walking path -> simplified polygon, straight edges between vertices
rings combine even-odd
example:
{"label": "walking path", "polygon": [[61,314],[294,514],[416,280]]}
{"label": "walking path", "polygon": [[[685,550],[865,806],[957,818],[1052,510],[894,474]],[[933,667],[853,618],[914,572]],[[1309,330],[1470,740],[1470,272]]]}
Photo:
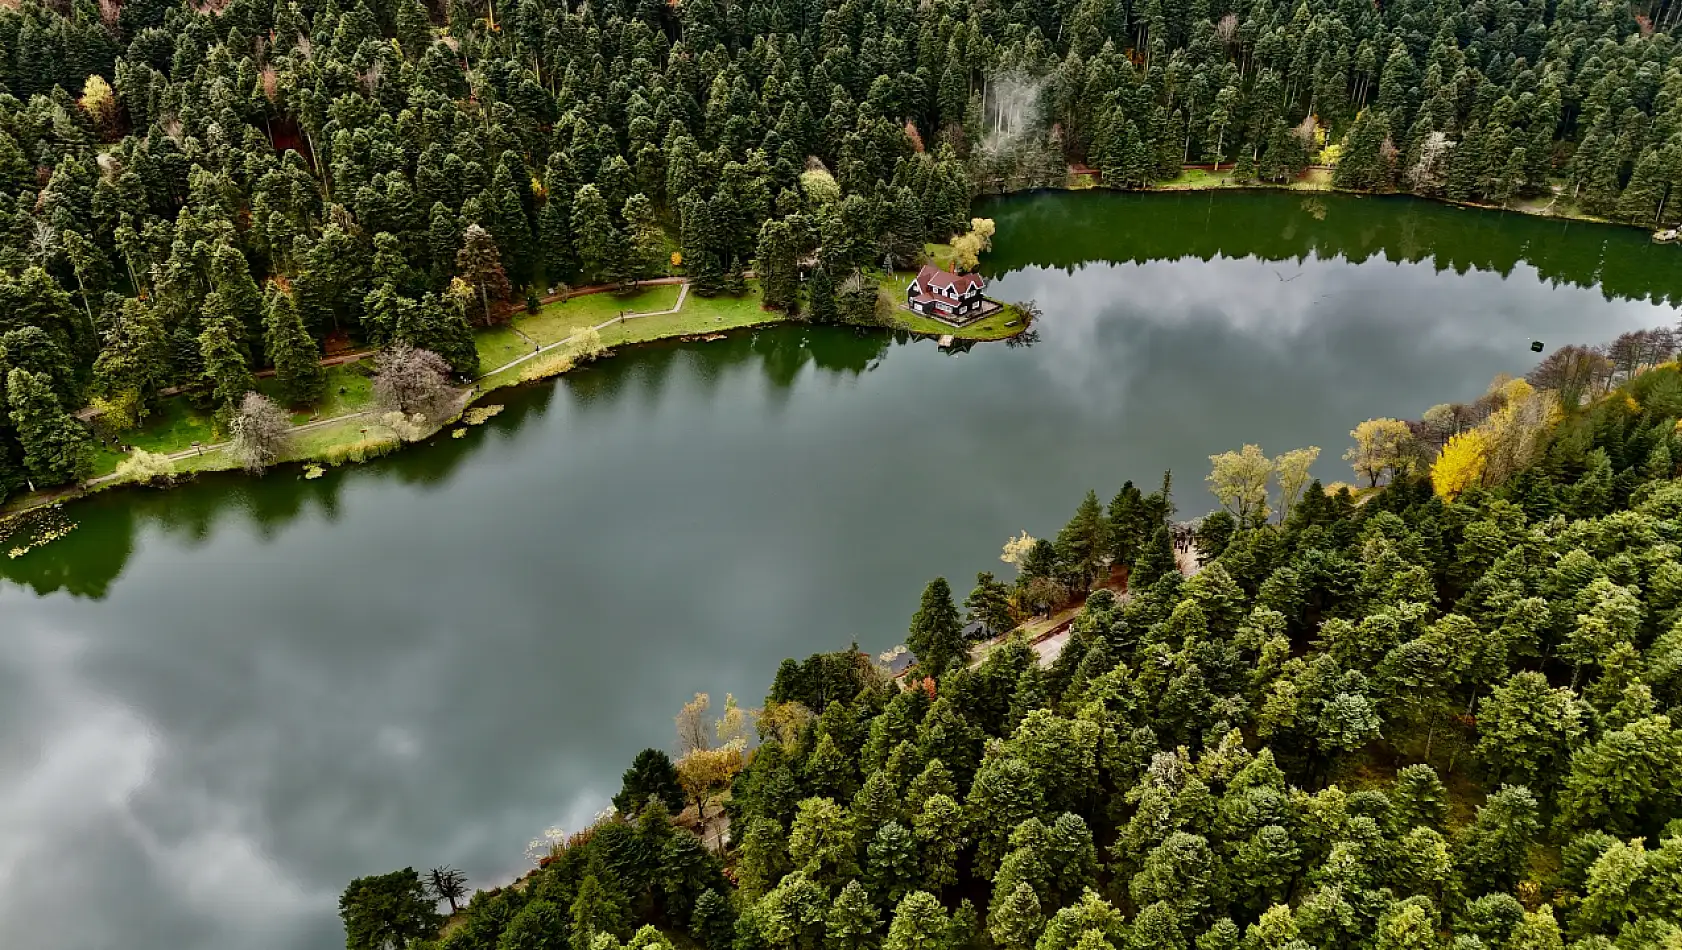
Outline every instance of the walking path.
{"label": "walking path", "polygon": [[[679,277],[643,281],[642,285],[680,284],[678,300],[671,309],[652,312],[623,314],[593,327],[598,331],[627,320],[674,314],[680,311],[685,304],[690,284],[687,279]],[[364,409],[305,423],[291,427],[290,433],[295,435],[353,419],[375,415],[376,409]],[[540,346],[532,352],[502,365],[476,378],[476,382],[572,342],[579,335],[575,333],[546,346]],[[168,454],[164,457],[173,462],[227,448],[231,442],[223,441]],[[550,301],[596,293],[617,289],[617,285],[599,285],[572,291],[565,295],[552,295]],[[362,358],[372,351],[345,354],[323,361],[323,365],[334,365]],[[93,487],[116,480],[116,474],[112,473],[92,479],[85,483],[86,487]],[[532,339],[515,327],[515,331],[527,340]],[[464,396],[470,397],[474,391],[469,389]]]}
{"label": "walking path", "polygon": [[[294,435],[352,419],[373,415],[376,410],[368,409],[353,412],[301,424],[292,427],[288,432]],[[172,453],[164,456],[172,462],[223,449],[230,445],[231,441],[224,441]],[[91,479],[85,483],[88,488],[113,481],[117,478],[116,472]]]}
{"label": "walking path", "polygon": [[[655,284],[680,283],[680,289],[677,301],[672,308],[660,311],[637,313],[623,313],[591,328],[599,331],[616,324],[621,324],[628,320],[675,314],[681,310],[685,304],[690,285],[686,278],[666,278],[661,280],[645,281],[644,284]],[[545,346],[540,346],[531,353],[521,356],[477,377],[474,382],[482,381],[492,375],[522,364],[543,354],[564,346],[576,339],[579,333],[575,333]],[[588,292],[597,292],[594,288]]]}

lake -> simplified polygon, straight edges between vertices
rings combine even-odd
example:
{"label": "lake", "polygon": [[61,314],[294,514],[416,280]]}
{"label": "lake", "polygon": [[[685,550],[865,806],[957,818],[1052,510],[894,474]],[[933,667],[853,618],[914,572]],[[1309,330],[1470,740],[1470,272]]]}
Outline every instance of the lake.
{"label": "lake", "polygon": [[1310,443],[1325,448],[1315,473],[1328,480],[1353,478],[1340,456],[1357,421],[1479,396],[1495,373],[1523,374],[1538,360],[1528,345],[1605,341],[1625,330],[1674,322],[1682,287],[1682,248],[1651,246],[1645,233],[1409,201],[1256,192],[1218,195],[1037,194],[981,204],[1000,234],[986,265],[996,298],[1037,301],[1046,313],[1032,346],[981,345],[960,356],[884,332],[788,325],[708,343],[643,346],[553,384],[504,394],[504,413],[469,433],[310,481],[289,467],[259,479],[218,475],[170,492],[114,491],[67,509],[76,531],[0,569],[0,945],[46,950],[326,950],[343,946],[336,895],[356,875],[450,863],[487,888],[525,870],[525,844],[551,825],[576,830],[605,805],[638,748],[674,745],[673,714],[697,690],[758,704],[781,657],[858,645],[874,652],[899,644],[924,583],[943,573],[962,597],[1015,532],[1052,535],[1090,487],[1107,500],[1127,478],[1151,489],[1170,468],[1183,516],[1208,510],[1207,455],[1258,441],[1270,455]]}

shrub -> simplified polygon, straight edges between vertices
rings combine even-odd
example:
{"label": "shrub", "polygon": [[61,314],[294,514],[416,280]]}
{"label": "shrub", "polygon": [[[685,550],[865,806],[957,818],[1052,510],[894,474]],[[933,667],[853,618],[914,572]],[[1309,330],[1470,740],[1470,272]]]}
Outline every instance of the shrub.
{"label": "shrub", "polygon": [[389,454],[401,445],[401,440],[395,435],[388,436],[370,436],[353,443],[332,446],[322,451],[318,457],[319,461],[335,467],[345,464],[357,464]]}
{"label": "shrub", "polygon": [[563,350],[557,350],[530,361],[522,366],[519,377],[521,382],[532,382],[564,373],[571,370],[576,365],[573,356]]}
{"label": "shrub", "polygon": [[150,452],[136,447],[118,466],[115,472],[117,482],[147,485],[167,485],[173,482],[175,473],[174,462],[166,455]]}

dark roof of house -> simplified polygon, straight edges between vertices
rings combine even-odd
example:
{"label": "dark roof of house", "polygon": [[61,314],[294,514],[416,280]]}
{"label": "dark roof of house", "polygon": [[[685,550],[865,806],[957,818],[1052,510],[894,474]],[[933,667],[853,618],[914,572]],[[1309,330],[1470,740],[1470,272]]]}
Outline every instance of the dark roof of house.
{"label": "dark roof of house", "polygon": [[960,275],[945,271],[931,264],[926,264],[919,270],[914,283],[923,291],[911,298],[923,302],[931,300],[954,303],[957,297],[985,287],[986,279],[976,274]]}

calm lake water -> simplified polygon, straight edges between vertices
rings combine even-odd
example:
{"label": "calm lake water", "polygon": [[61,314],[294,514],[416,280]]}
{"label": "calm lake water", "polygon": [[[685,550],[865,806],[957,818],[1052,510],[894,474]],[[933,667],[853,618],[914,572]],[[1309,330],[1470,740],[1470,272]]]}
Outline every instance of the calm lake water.
{"label": "calm lake water", "polygon": [[1340,457],[1355,422],[1477,396],[1495,373],[1527,371],[1532,338],[1556,346],[1677,320],[1682,249],[1651,246],[1643,233],[1401,201],[1252,193],[1228,195],[1038,195],[988,204],[1000,236],[989,262],[998,298],[1037,300],[1046,312],[1036,344],[942,355],[933,343],[833,328],[785,327],[707,344],[646,346],[551,385],[505,396],[508,410],[473,433],[307,482],[291,469],[257,480],[218,476],[170,493],[115,492],[70,509],[78,530],[0,570],[0,945],[45,950],[326,950],[342,946],[335,898],[352,876],[450,862],[487,887],[523,870],[525,844],[549,825],[576,829],[605,804],[636,749],[673,744],[672,713],[696,690],[758,703],[780,658],[857,643],[873,652],[899,643],[924,582],[944,573],[962,595],[1012,532],[1054,533],[1089,486],[1106,498],[1128,477],[1151,487],[1171,467],[1182,512],[1207,510],[1206,456],[1256,440],[1269,452],[1320,444],[1322,478],[1349,479]]}

